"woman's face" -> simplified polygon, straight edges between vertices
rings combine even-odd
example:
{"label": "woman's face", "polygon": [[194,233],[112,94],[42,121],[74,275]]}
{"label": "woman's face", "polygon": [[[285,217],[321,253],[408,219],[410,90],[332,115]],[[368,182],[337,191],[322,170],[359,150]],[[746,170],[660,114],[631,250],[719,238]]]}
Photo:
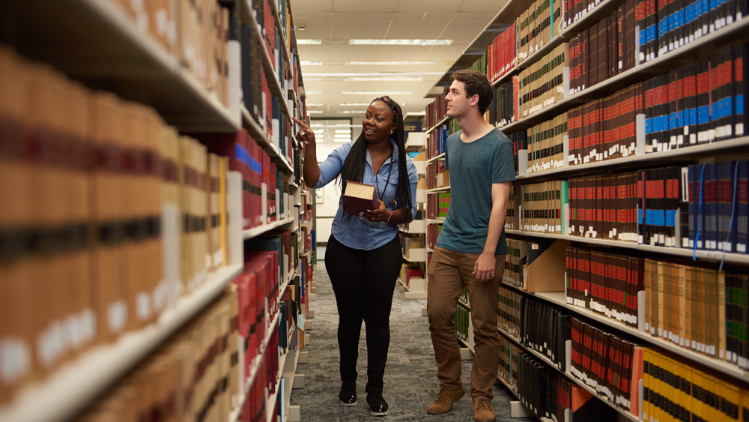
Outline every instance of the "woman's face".
{"label": "woman's face", "polygon": [[394,115],[388,105],[381,101],[374,101],[368,108],[362,123],[365,139],[369,142],[375,142],[385,140],[389,140],[391,131],[395,129]]}

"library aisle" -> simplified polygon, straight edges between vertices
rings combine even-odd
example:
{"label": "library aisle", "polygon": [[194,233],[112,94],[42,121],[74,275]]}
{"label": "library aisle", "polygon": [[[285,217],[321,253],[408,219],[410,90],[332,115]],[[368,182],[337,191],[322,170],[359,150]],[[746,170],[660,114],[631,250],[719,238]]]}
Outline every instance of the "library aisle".
{"label": "library aisle", "polygon": [[[334,294],[323,262],[319,261],[316,267],[316,288],[317,300],[309,307],[315,311],[312,330],[312,343],[307,346],[310,364],[301,364],[296,372],[305,374],[305,388],[293,391],[290,403],[301,407],[301,421],[357,421],[361,420],[404,421],[433,420],[441,422],[473,421],[473,407],[468,394],[472,361],[463,361],[462,382],[467,392],[466,396],[456,403],[451,413],[439,416],[427,415],[426,410],[439,391],[436,375],[436,366],[429,331],[427,318],[421,316],[421,308],[426,306],[426,299],[406,300],[403,293],[395,292],[391,315],[391,342],[385,376],[385,388],[383,396],[389,403],[389,415],[384,418],[374,418],[369,415],[364,388],[366,381],[366,348],[364,331],[361,336],[358,368],[357,392],[360,402],[354,407],[341,407],[337,397],[340,386],[336,332],[338,319]],[[509,397],[505,387],[498,384],[493,387],[495,397],[492,404],[497,415],[496,422],[507,421],[522,422],[536,420],[535,418],[510,418]]]}

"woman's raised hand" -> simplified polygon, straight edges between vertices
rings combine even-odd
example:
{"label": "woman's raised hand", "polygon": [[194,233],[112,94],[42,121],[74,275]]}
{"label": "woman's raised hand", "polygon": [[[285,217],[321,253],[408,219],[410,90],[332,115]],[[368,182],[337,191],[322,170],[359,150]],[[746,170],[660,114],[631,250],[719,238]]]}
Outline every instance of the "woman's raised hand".
{"label": "woman's raised hand", "polygon": [[315,144],[315,135],[311,128],[307,125],[301,121],[293,117],[291,117],[301,128],[300,132],[295,136],[297,140],[305,145],[310,144]]}

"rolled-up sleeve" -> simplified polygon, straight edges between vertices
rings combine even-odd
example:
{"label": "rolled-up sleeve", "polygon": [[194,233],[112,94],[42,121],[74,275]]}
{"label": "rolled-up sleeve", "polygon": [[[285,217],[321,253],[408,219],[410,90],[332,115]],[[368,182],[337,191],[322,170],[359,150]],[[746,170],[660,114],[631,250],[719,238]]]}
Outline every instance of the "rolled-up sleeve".
{"label": "rolled-up sleeve", "polygon": [[312,188],[317,189],[322,188],[335,179],[339,174],[346,158],[354,143],[349,143],[337,148],[319,165],[320,175],[317,184]]}
{"label": "rolled-up sleeve", "polygon": [[418,209],[417,202],[417,188],[419,176],[418,176],[416,168],[410,157],[407,157],[408,171],[410,186],[412,207],[411,218],[409,221],[410,222],[414,220],[416,215],[416,210]]}

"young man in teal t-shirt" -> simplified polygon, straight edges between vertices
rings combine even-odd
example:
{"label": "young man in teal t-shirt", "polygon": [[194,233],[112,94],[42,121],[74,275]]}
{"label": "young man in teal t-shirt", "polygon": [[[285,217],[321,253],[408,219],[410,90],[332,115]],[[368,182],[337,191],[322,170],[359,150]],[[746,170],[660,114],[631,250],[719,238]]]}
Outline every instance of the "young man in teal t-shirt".
{"label": "young man in teal t-shirt", "polygon": [[495,421],[495,414],[490,404],[493,397],[492,386],[496,380],[498,369],[499,344],[496,315],[499,288],[507,251],[504,229],[505,217],[512,183],[515,179],[512,144],[506,136],[484,120],[483,116],[493,97],[491,86],[485,74],[463,69],[453,74],[453,81],[447,96],[447,115],[458,120],[462,129],[446,139],[445,167],[450,173],[451,200],[449,210],[428,269],[428,291],[427,308],[441,391],[435,401],[428,409],[429,414],[442,414],[451,411],[453,403],[465,394],[460,380],[461,370],[460,352],[456,342],[453,320],[459,297],[464,288],[468,289],[475,343],[475,354],[471,379],[471,391],[476,421]]}

